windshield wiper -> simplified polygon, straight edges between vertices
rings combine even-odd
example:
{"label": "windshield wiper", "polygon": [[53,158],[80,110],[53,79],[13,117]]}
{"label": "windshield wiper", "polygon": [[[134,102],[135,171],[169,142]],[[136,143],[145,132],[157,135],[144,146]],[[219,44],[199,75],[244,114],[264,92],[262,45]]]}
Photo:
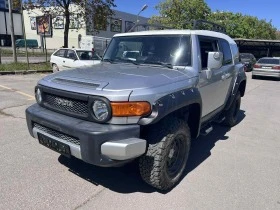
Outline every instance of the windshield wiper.
{"label": "windshield wiper", "polygon": [[110,62],[112,65],[114,62],[114,60],[107,58],[103,59],[102,61],[106,62]]}
{"label": "windshield wiper", "polygon": [[132,63],[136,65],[140,65],[140,63],[136,61],[129,59],[123,59],[126,61],[130,61],[128,62]]}
{"label": "windshield wiper", "polygon": [[161,62],[161,65],[168,68],[173,69],[173,65],[170,63],[165,63]]}
{"label": "windshield wiper", "polygon": [[153,62],[147,62],[147,64],[153,64],[160,65],[164,67],[166,67],[172,69],[173,69],[173,65],[170,63],[166,63],[158,61],[153,61],[155,62],[151,61]]}

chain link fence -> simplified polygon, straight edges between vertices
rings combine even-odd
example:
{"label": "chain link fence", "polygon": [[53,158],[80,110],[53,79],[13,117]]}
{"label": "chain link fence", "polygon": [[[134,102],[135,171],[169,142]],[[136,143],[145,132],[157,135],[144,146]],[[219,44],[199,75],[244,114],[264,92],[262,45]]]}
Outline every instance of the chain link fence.
{"label": "chain link fence", "polygon": [[[17,48],[16,51],[17,62],[26,63],[36,63],[49,62],[51,54],[56,50],[54,49],[47,49],[46,51],[39,48],[28,48],[27,50],[27,54],[25,48]],[[12,63],[14,62],[13,57],[13,51],[11,47],[0,47],[0,64],[5,64]]]}

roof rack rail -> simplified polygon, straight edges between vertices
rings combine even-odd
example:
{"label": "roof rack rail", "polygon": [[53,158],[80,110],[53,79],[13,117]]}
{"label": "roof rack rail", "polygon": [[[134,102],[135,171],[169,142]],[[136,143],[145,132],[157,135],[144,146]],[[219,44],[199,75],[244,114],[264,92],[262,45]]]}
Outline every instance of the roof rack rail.
{"label": "roof rack rail", "polygon": [[[225,27],[222,26],[213,22],[208,21],[200,19],[200,20],[187,21],[183,23],[183,26],[186,27],[186,25],[189,29],[196,30],[207,30],[219,32],[224,33],[226,33],[226,31]],[[171,27],[162,25],[143,23],[139,24],[137,24],[132,27],[128,32],[135,32],[142,31],[155,30],[174,29],[174,27]]]}
{"label": "roof rack rail", "polygon": [[129,31],[126,32],[134,32],[141,31],[156,30],[172,29],[174,28],[170,27],[161,25],[154,24],[143,23],[139,24],[135,24]]}
{"label": "roof rack rail", "polygon": [[[193,26],[192,29],[195,30],[208,30],[224,33],[226,33],[226,31],[225,27],[222,26],[213,22],[205,20],[199,19],[201,20],[196,20],[192,21],[193,23],[192,22]],[[204,27],[206,26],[206,28],[202,28]]]}

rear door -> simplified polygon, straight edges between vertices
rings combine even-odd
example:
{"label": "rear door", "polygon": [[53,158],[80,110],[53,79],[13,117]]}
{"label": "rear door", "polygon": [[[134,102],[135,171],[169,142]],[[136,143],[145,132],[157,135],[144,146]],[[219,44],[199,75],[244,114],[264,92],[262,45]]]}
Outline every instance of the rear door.
{"label": "rear door", "polygon": [[221,68],[221,70],[223,73],[221,77],[221,78],[223,85],[221,91],[220,89],[220,94],[224,97],[221,101],[222,104],[220,105],[224,105],[226,102],[229,95],[231,91],[231,88],[233,84],[234,72],[234,67],[233,58],[231,50],[229,43],[225,40],[224,39],[220,39],[219,41],[220,49],[223,53],[223,65]]}
{"label": "rear door", "polygon": [[67,50],[66,54],[64,55],[66,55],[63,61],[63,67],[66,69],[68,69],[76,67],[76,64],[78,63],[75,63],[77,60],[78,59],[76,54],[74,50]]}
{"label": "rear door", "polygon": [[65,58],[66,49],[60,49],[51,56],[51,61],[49,61],[53,64],[56,64],[58,66],[59,70],[62,70],[66,68],[63,66],[64,62],[63,62]]}
{"label": "rear door", "polygon": [[219,41],[217,38],[201,36],[198,36],[200,48],[201,66],[201,68],[199,80],[199,87],[202,99],[203,108],[202,109],[202,117],[204,117],[217,109],[222,106],[224,102],[224,98],[223,83],[221,79],[224,70],[223,68],[217,69],[210,71],[211,75],[207,79],[206,72],[207,71],[208,52],[220,51],[219,46]]}

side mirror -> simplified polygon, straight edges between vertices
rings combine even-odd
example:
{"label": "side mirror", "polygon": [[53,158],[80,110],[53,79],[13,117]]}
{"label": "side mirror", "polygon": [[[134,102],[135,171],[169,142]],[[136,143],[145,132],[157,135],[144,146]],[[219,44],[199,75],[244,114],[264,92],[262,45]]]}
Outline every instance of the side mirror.
{"label": "side mirror", "polygon": [[218,69],[222,67],[223,57],[223,53],[221,52],[208,52],[208,56],[207,69],[211,70],[214,69]]}

